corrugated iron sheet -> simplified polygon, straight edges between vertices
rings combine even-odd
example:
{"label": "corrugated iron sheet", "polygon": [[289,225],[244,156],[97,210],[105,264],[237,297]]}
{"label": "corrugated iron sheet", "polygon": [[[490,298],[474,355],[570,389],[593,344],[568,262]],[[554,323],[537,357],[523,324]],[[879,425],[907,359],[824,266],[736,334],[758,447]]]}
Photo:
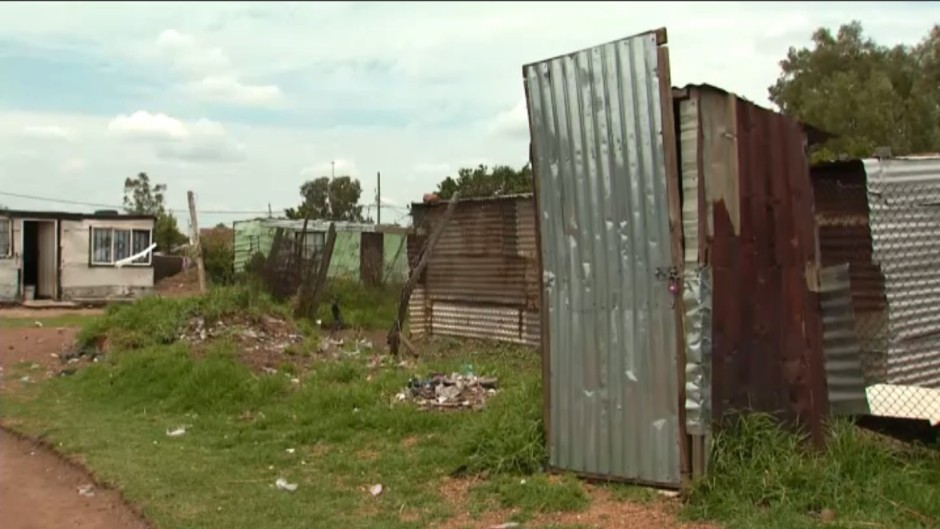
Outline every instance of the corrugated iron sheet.
{"label": "corrugated iron sheet", "polygon": [[856,324],[851,292],[849,268],[848,263],[836,266],[825,268],[820,271],[820,290],[824,335],[824,350],[826,361],[826,374],[830,411],[834,415],[863,415],[869,413],[866,391],[865,377],[862,369],[861,350],[856,330]]}
{"label": "corrugated iron sheet", "polygon": [[[421,281],[431,306],[428,323],[431,334],[498,340],[536,346],[539,341],[538,318],[526,315],[538,312],[538,278],[535,231],[535,214],[532,194],[515,196],[460,200],[429,261],[425,275]],[[440,221],[446,201],[435,204],[413,204],[412,212],[417,230],[409,242],[409,254],[416,254],[427,237]]]}
{"label": "corrugated iron sheet", "polygon": [[825,443],[823,425],[827,411],[821,318],[818,295],[811,290],[815,282],[816,238],[810,179],[804,147],[805,135],[799,123],[722,91],[701,86],[693,91],[699,98],[706,200],[713,206],[708,234],[712,238],[708,255],[713,277],[712,412],[717,419],[729,412],[753,410],[772,413],[810,433],[816,444]]}
{"label": "corrugated iron sheet", "polygon": [[711,409],[711,383],[712,311],[711,272],[708,266],[696,266],[685,269],[684,290],[685,319],[686,377],[686,416],[687,432],[692,435],[706,435],[710,433]]}
{"label": "corrugated iron sheet", "polygon": [[811,168],[816,222],[818,231],[821,265],[827,267],[848,264],[856,332],[859,342],[859,351],[867,383],[885,382],[887,376],[886,369],[887,304],[884,278],[880,266],[873,261],[872,244],[865,170],[861,161],[856,160],[820,164]]}
{"label": "corrugated iron sheet", "polygon": [[940,205],[940,157],[920,157],[881,160],[873,159],[864,161],[868,185],[868,196],[873,247],[873,259],[879,264],[884,275],[888,310],[889,339],[887,361],[887,381],[894,384],[906,384],[940,388],[940,268]]}
{"label": "corrugated iron sheet", "polygon": [[656,33],[635,36],[524,67],[540,209],[543,277],[547,297],[550,375],[549,438],[550,465],[579,473],[676,486],[680,481],[679,418],[675,300],[669,289],[668,272],[673,266],[668,218],[662,96],[663,86],[668,91],[668,61],[661,62]]}

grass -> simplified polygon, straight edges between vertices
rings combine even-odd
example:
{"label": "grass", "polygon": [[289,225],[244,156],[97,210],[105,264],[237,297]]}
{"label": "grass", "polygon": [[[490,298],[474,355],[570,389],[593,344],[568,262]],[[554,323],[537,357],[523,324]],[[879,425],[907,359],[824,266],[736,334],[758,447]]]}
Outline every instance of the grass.
{"label": "grass", "polygon": [[78,327],[86,325],[101,317],[99,316],[86,314],[60,315],[49,317],[43,317],[42,313],[37,312],[35,316],[25,317],[0,317],[0,329],[8,329],[34,327],[37,321],[41,323],[43,327]]}
{"label": "grass", "polygon": [[[495,504],[533,513],[585,504],[584,493],[570,481],[555,483],[535,476],[533,493],[511,487],[519,473],[538,469],[542,462],[538,355],[512,347],[440,342],[417,367],[369,369],[367,357],[315,362],[308,372],[256,375],[238,361],[231,341],[221,340],[195,358],[177,338],[182,324],[199,314],[208,321],[235,310],[258,316],[284,311],[263,296],[234,287],[189,300],[149,299],[110,310],[80,333],[89,347],[105,337],[113,345],[104,359],[71,375],[29,385],[13,396],[3,396],[4,420],[22,431],[46,438],[67,454],[77,455],[106,483],[121,489],[157,528],[306,527],[391,528],[424,527],[457,514],[438,489],[445,478],[456,470],[491,473],[497,486],[479,493],[494,498]],[[480,412],[439,413],[423,411],[394,398],[411,376],[465,369],[469,363],[478,374],[498,377],[503,390]],[[272,486],[279,476],[300,486],[294,494],[277,490]],[[165,431],[185,425],[186,435],[168,438]],[[380,482],[385,490],[373,498],[366,488]],[[552,504],[538,503],[546,493]]]}
{"label": "grass", "polygon": [[327,281],[326,289],[316,317],[324,322],[332,322],[331,306],[334,299],[338,302],[344,322],[349,327],[371,330],[388,329],[396,316],[401,293],[401,285],[393,284],[374,286],[367,286],[358,281],[335,278]]}
{"label": "grass", "polygon": [[788,529],[819,527],[819,513],[826,510],[836,515],[827,526],[835,527],[933,528],[940,526],[940,451],[893,443],[858,429],[846,421],[837,421],[831,425],[829,449],[824,453],[807,452],[797,436],[780,429],[768,416],[754,415],[738,422],[733,429],[716,438],[709,477],[693,486],[685,514],[694,519],[714,519],[725,522],[730,529],[757,527]]}

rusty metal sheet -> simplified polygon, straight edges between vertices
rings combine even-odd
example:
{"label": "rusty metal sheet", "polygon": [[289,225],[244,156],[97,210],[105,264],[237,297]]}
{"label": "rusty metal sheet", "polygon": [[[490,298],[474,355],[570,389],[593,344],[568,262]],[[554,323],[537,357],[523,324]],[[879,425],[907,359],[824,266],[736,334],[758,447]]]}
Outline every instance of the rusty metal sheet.
{"label": "rusty metal sheet", "polygon": [[816,235],[808,166],[804,149],[804,132],[797,122],[720,90],[698,88],[705,159],[703,175],[712,207],[710,259],[713,279],[712,406],[713,416],[719,418],[730,412],[753,410],[772,413],[810,433],[815,444],[825,443],[823,425],[827,411],[821,316],[817,294],[811,290],[815,283]]}
{"label": "rusty metal sheet", "polygon": [[940,236],[940,156],[864,160],[867,184],[874,261],[880,266],[885,278],[885,288],[888,304],[887,325],[887,383],[940,388],[940,300]]}
{"label": "rusty metal sheet", "polygon": [[831,415],[863,415],[869,413],[865,379],[862,367],[862,352],[856,330],[856,322],[851,293],[849,265],[844,264],[820,269],[820,292],[824,334],[824,351],[826,362],[826,377]]}
{"label": "rusty metal sheet", "polygon": [[[663,92],[668,96],[668,60],[661,60],[664,33],[647,33],[524,66],[541,232],[540,239],[547,312],[549,380],[548,439],[551,466],[590,475],[675,486],[680,483],[680,426],[676,298],[670,291],[669,272],[680,257],[672,255],[668,211],[664,111]],[[673,122],[665,124],[674,139]]]}
{"label": "rusty metal sheet", "polygon": [[[431,334],[493,339],[536,346],[539,326],[524,324],[522,315],[532,312],[538,313],[538,279],[534,200],[531,194],[460,200],[430,259],[425,275],[420,282],[432,307],[427,316]],[[412,211],[416,232],[409,240],[409,258],[415,259],[421,243],[439,221],[446,202],[433,204],[413,204]],[[502,321],[503,315],[510,318],[510,325]]]}

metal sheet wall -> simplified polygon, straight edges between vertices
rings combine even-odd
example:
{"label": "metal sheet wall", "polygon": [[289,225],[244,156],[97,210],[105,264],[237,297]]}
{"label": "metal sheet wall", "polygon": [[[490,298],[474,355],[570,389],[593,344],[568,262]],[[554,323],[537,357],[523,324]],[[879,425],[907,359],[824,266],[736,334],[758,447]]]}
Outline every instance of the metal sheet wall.
{"label": "metal sheet wall", "polygon": [[820,270],[820,285],[824,335],[824,352],[826,360],[826,375],[830,412],[834,415],[860,415],[869,413],[866,391],[865,377],[863,373],[861,349],[855,326],[856,322],[851,294],[849,264],[842,264]]}
{"label": "metal sheet wall", "polygon": [[[536,264],[535,214],[532,195],[460,200],[431,257],[424,276],[420,281],[427,298],[425,307],[428,329],[431,334],[497,340],[534,346],[539,344],[538,309],[538,272]],[[424,240],[439,223],[445,208],[445,202],[433,205],[417,204],[412,206],[414,224],[418,231],[408,242],[409,258],[414,264]]]}
{"label": "metal sheet wall", "polygon": [[816,285],[816,238],[809,171],[804,148],[805,136],[799,124],[779,114],[763,109],[718,89],[698,87],[702,125],[704,169],[709,202],[713,205],[710,253],[713,276],[712,404],[715,419],[733,411],[754,410],[772,413],[805,429],[817,444],[824,443],[823,422],[827,412],[821,317],[817,294],[810,289]]}
{"label": "metal sheet wall", "polygon": [[676,486],[680,480],[680,419],[679,404],[676,299],[669,289],[668,272],[681,257],[672,255],[667,196],[667,126],[673,148],[676,135],[671,120],[663,120],[663,114],[672,115],[669,95],[668,56],[659,47],[664,35],[651,33],[632,37],[524,67],[540,215],[543,277],[548,313],[542,319],[548,324],[549,404],[547,417],[550,463],[553,467],[587,474]]}
{"label": "metal sheet wall", "polygon": [[940,313],[937,309],[940,304],[940,235],[940,157],[926,157],[863,161],[867,178],[874,260],[880,265],[885,277],[886,296],[888,303],[888,333],[887,378],[890,383],[940,388]]}

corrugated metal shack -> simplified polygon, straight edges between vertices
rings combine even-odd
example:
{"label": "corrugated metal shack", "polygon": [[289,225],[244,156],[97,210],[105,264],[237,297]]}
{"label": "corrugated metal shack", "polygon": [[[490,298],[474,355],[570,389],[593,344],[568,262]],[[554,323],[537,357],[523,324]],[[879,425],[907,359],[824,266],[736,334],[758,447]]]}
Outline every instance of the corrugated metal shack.
{"label": "corrugated metal shack", "polygon": [[[335,221],[337,237],[327,277],[357,279],[370,284],[385,282],[400,283],[407,277],[406,236],[411,229],[395,225],[381,225]],[[276,231],[282,228],[294,241],[299,243],[304,224],[303,220],[261,218],[234,222],[234,272],[241,272],[255,253],[267,256],[271,249]],[[321,220],[308,221],[306,239],[302,243],[306,253],[316,256],[325,244],[326,236],[330,222]]]}
{"label": "corrugated metal shack", "polygon": [[[532,194],[459,200],[449,221],[410,300],[409,311],[409,328],[413,336],[440,335],[497,340],[535,346],[539,341],[538,302],[539,297],[536,258],[535,223]],[[408,255],[413,267],[421,246],[442,217],[447,201],[432,204],[412,203],[411,210],[415,232],[408,237]]]}
{"label": "corrugated metal shack", "polygon": [[796,122],[710,86],[692,86],[672,93],[664,29],[631,37],[524,67],[536,188],[542,281],[542,323],[546,430],[551,466],[585,475],[678,487],[692,472],[703,473],[711,426],[726,413],[753,410],[771,413],[808,431],[816,443],[824,443],[823,424],[828,408],[812,191],[806,154],[808,130]]}
{"label": "corrugated metal shack", "polygon": [[864,368],[865,386],[885,383],[940,388],[940,280],[937,264],[940,254],[940,155],[886,159],[852,160],[816,165],[812,170],[822,263],[826,266],[847,265],[861,362]]}
{"label": "corrugated metal shack", "polygon": [[[819,443],[823,443],[823,421],[827,412],[827,402],[817,270],[816,239],[805,130],[801,124],[782,115],[757,106],[719,88],[705,85],[688,87],[676,93],[681,134],[686,286],[705,285],[711,292],[711,359],[701,359],[711,366],[711,397],[702,407],[711,406],[711,419],[720,419],[726,412],[751,408],[774,413],[791,423],[798,423]],[[697,372],[693,350],[687,350],[687,372]],[[687,393],[694,394],[694,380],[688,380]],[[695,314],[687,314],[688,324],[694,324]]]}

